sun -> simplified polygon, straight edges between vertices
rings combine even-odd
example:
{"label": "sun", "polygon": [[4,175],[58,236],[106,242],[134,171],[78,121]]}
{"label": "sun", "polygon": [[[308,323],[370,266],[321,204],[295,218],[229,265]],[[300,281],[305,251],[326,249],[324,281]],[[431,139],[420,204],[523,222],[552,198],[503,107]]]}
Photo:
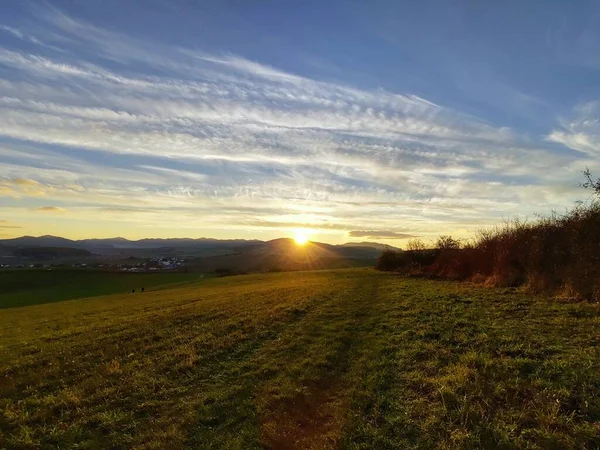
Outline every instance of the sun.
{"label": "sun", "polygon": [[294,239],[297,245],[305,245],[308,241],[308,237],[306,232],[302,230],[297,230],[294,235]]}

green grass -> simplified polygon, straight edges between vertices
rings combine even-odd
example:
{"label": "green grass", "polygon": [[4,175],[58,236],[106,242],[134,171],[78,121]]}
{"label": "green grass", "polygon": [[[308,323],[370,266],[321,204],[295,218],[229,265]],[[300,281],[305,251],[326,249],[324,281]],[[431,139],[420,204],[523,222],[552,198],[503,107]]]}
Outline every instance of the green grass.
{"label": "green grass", "polygon": [[162,288],[169,285],[185,283],[198,280],[200,275],[196,273],[133,273],[113,272],[84,269],[77,270],[69,269],[55,269],[51,271],[43,270],[0,270],[0,309],[33,305],[72,299],[128,292],[135,288],[138,293],[142,286],[147,290]]}
{"label": "green grass", "polygon": [[212,449],[305,448],[382,449],[413,448],[598,448],[600,444],[600,310],[597,304],[563,302],[506,289],[489,289],[467,284],[409,279],[365,269],[269,274],[215,279],[140,296],[120,295],[3,310],[0,321],[0,448],[193,448]]}

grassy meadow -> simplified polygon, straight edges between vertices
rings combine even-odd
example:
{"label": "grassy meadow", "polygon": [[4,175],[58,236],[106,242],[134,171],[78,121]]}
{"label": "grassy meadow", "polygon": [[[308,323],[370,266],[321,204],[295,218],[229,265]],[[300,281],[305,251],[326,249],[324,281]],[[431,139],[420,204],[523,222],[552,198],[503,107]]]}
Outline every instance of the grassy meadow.
{"label": "grassy meadow", "polygon": [[598,303],[560,301],[507,288],[487,288],[467,283],[404,278],[368,269],[250,275],[213,279],[134,296],[121,294],[1,310],[0,315],[0,447],[11,449],[33,448],[214,449],[361,449],[600,448],[600,311]]}
{"label": "grassy meadow", "polygon": [[40,304],[87,297],[92,297],[109,294],[130,292],[135,288],[137,293],[143,286],[146,290],[159,289],[172,285],[197,281],[200,276],[196,273],[179,273],[175,272],[153,273],[130,273],[102,271],[85,269],[22,270],[0,270],[0,309]]}

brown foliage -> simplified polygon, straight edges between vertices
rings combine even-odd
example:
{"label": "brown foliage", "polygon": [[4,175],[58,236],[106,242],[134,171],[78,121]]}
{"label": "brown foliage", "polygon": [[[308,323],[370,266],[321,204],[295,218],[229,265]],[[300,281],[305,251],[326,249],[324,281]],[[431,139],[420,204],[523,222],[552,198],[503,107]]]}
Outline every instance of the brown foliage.
{"label": "brown foliage", "polygon": [[[490,230],[482,230],[473,244],[461,247],[458,241],[449,236],[440,236],[433,251],[420,248],[400,253],[384,252],[377,266],[381,270],[392,270],[414,275],[460,280],[485,281],[498,286],[527,286],[536,292],[561,293],[566,296],[598,301],[600,296],[600,201],[579,205],[564,215],[552,214],[548,217],[529,223],[516,220]],[[596,184],[589,187],[595,190]]]}

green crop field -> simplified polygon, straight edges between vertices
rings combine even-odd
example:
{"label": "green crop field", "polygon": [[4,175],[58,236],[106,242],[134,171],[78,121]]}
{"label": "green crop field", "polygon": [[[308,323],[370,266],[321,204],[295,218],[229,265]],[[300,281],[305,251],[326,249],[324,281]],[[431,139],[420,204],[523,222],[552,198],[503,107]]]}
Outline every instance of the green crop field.
{"label": "green crop field", "polygon": [[179,273],[175,272],[155,273],[134,273],[112,272],[84,269],[77,270],[69,269],[55,269],[51,271],[43,270],[0,270],[0,309],[54,302],[58,301],[118,293],[130,292],[135,288],[139,292],[142,286],[147,290],[163,288],[171,285],[197,281],[201,276],[197,273]]}
{"label": "green crop field", "polygon": [[117,448],[281,449],[528,448],[600,448],[600,305],[569,302],[529,295],[512,289],[493,289],[473,285],[402,278],[368,269],[253,275],[215,279],[135,296],[122,294],[2,310],[0,314],[0,448]]}

